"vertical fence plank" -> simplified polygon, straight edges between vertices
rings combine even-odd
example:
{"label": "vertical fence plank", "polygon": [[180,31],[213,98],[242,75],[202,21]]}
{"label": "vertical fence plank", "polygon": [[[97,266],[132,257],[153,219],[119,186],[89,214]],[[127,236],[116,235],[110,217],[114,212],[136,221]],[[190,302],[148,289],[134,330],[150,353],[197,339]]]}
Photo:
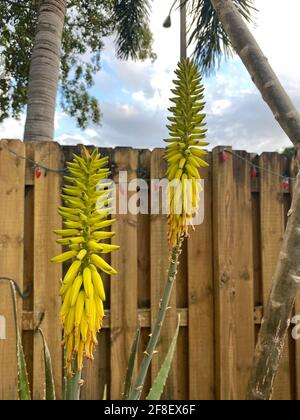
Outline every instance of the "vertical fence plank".
{"label": "vertical fence plank", "polygon": [[197,400],[211,400],[215,398],[214,367],[214,314],[213,281],[212,240],[212,202],[211,155],[209,155],[207,161],[211,167],[201,170],[201,176],[204,180],[204,219],[202,224],[198,226],[188,239],[188,267],[187,271],[188,279],[188,293],[189,299],[188,303],[189,313],[188,329],[189,333],[189,398]]}
{"label": "vertical fence plank", "polygon": [[[157,215],[153,214],[151,217],[151,270],[151,324],[153,328],[163,291],[167,278],[167,272],[169,264],[169,249],[167,241],[167,220],[166,215],[161,214]],[[175,333],[177,321],[176,306],[176,282],[175,282],[170,304],[171,309],[168,311],[157,348],[158,353],[154,357],[152,364],[152,381],[156,378],[157,374],[166,355],[172,339]],[[156,149],[152,151],[151,160],[151,180],[158,180],[165,176],[166,168],[163,158],[164,149]],[[163,396],[164,399],[177,399],[177,370],[173,367],[168,378]],[[174,361],[178,357],[175,354]]]}
{"label": "vertical fence plank", "polygon": [[[274,174],[282,174],[282,157],[276,153],[263,153],[260,158],[260,165],[262,169],[260,176],[260,194],[261,228],[262,262],[263,300],[263,305],[266,306],[268,300],[272,282],[272,277],[274,274],[282,243],[284,232],[284,214],[282,190],[282,180]],[[278,373],[275,381],[273,398],[282,400],[290,399],[291,395],[289,354],[288,349],[288,340],[287,340],[281,361]]]}
{"label": "vertical fence plank", "polygon": [[[143,310],[146,309],[150,310],[150,217],[149,213],[151,196],[149,188],[150,182],[150,167],[151,153],[148,149],[139,150],[139,159],[138,176],[148,184],[148,189],[141,191],[146,205],[146,199],[148,198],[148,214],[138,214],[137,219],[138,227],[137,231],[138,249],[138,308]],[[138,356],[138,364],[139,366],[144,355],[143,353],[148,343],[150,331],[150,327],[141,329],[141,341]],[[140,399],[145,399],[149,392],[151,385],[151,369],[149,369],[147,377],[145,381],[144,389]]]}
{"label": "vertical fence plank", "polygon": [[82,378],[84,381],[81,392],[81,400],[101,400],[103,399],[105,387],[106,387],[108,391],[109,385],[109,377],[110,355],[109,351],[110,347],[110,338],[109,329],[102,329],[98,337],[98,342],[99,342],[94,355],[95,359],[93,361],[87,360],[84,361],[84,368],[82,372]]}
{"label": "vertical fence plank", "polygon": [[[137,219],[138,225],[138,229],[137,233],[138,237],[138,305],[141,309],[150,307],[150,219],[149,214],[138,214]],[[138,174],[140,179],[145,181],[150,186],[150,166],[151,152],[148,150],[139,150],[139,167]],[[146,186],[141,193],[145,199],[145,205],[148,199],[148,211],[150,207],[150,197],[149,188],[147,191]]]}
{"label": "vertical fence plank", "polygon": [[[177,356],[173,363],[173,369],[176,369],[176,377],[177,383],[176,387],[177,397],[178,400],[185,400],[189,398],[189,367],[188,360],[189,356],[188,347],[188,341],[189,339],[187,326],[181,326],[179,332],[177,342]],[[187,240],[185,240],[182,247],[182,253],[180,257],[180,262],[178,269],[176,280],[176,297],[177,311],[183,308],[188,308],[188,293],[187,270],[188,259],[187,250]]]}
{"label": "vertical fence plank", "polygon": [[233,185],[233,174],[232,157],[230,153],[226,153],[227,161],[222,160],[222,152],[223,148],[218,147],[213,150],[213,221],[214,265],[215,307],[215,328],[216,362],[217,398],[222,400],[237,399],[237,388],[236,367],[237,359],[236,348],[237,344],[236,331],[236,288],[235,279],[233,275],[233,259],[232,252],[233,240],[232,221],[234,217],[233,196],[232,183]]}
{"label": "vertical fence plank", "polygon": [[[111,399],[120,399],[122,395],[125,375],[131,348],[137,326],[137,280],[138,276],[137,257],[137,216],[128,212],[127,214],[119,214],[117,209],[117,222],[114,226],[116,233],[114,243],[121,245],[121,249],[113,254],[111,258],[113,267],[117,269],[119,274],[115,277],[111,279]],[[138,151],[127,148],[115,148],[114,161],[117,172],[123,171],[127,171],[128,182],[136,178],[137,174],[138,156]],[[124,199],[128,186],[124,183],[120,183],[118,189],[120,194],[120,198]],[[128,193],[129,200],[134,193]],[[120,180],[116,174],[115,181]],[[117,204],[121,203],[117,198]]]}
{"label": "vertical fence plank", "polygon": [[[30,295],[23,301],[23,310],[33,312],[33,272],[34,260],[33,255],[34,233],[34,172],[31,161],[34,160],[34,143],[25,143],[27,162],[26,160],[25,177],[25,195],[24,224],[24,270],[23,289],[31,291]],[[28,377],[32,392],[33,378],[33,331],[23,331],[22,338],[27,367]]]}
{"label": "vertical fence plank", "polygon": [[[25,167],[24,160],[9,152],[7,148],[18,155],[25,157],[25,151],[24,144],[18,141],[10,141],[2,140],[0,143],[0,277],[8,277],[16,281],[20,289],[23,290],[23,263],[24,219],[24,201]],[[14,400],[18,398],[17,383],[15,327],[14,323],[12,301],[10,287],[8,283],[0,280],[0,315],[1,319],[0,332],[0,400],[10,399]],[[18,298],[18,313],[21,327],[22,311],[22,300]]]}
{"label": "vertical fence plank", "polygon": [[249,160],[249,155],[245,152],[236,152],[237,156],[233,156],[233,183],[234,199],[233,203],[234,209],[232,220],[233,241],[232,245],[233,265],[233,274],[235,278],[236,298],[236,320],[237,342],[237,398],[241,400],[245,399],[247,386],[248,381],[253,360],[254,348],[254,326],[253,321],[254,305],[253,268],[252,233],[252,216],[251,187],[250,166],[245,160]]}
{"label": "vertical fence plank", "polygon": [[[48,171],[39,178],[35,178],[34,193],[34,311],[36,315],[44,313],[44,318],[41,325],[48,343],[52,359],[57,397],[61,399],[62,379],[62,371],[61,326],[59,316],[60,305],[59,290],[62,273],[61,265],[51,263],[50,259],[61,252],[61,246],[56,244],[53,230],[61,228],[61,218],[57,211],[60,204],[61,180],[61,174]],[[33,363],[34,369],[33,398],[37,400],[43,399],[44,389],[44,370],[42,346],[39,334],[34,334],[34,348]],[[35,161],[49,168],[62,169],[62,156],[59,145],[53,142],[35,144]]]}

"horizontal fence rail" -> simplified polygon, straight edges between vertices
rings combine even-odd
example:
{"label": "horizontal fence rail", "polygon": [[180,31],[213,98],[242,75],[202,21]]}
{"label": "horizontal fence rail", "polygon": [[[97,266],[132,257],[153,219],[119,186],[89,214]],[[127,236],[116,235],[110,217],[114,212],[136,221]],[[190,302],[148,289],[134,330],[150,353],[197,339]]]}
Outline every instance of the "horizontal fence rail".
{"label": "horizontal fence rail", "polygon": [[[172,339],[180,314],[180,330],[176,353],[164,393],[164,399],[243,399],[252,362],[255,343],[261,322],[282,240],[293,189],[295,173],[293,159],[277,153],[264,153],[259,156],[233,150],[229,147],[217,147],[208,154],[209,167],[201,170],[201,176],[204,180],[204,222],[198,226],[185,243],[168,314],[146,384],[146,393],[159,369]],[[72,153],[80,153],[80,146],[62,147],[53,142],[33,144],[12,140],[0,140],[0,278],[13,278],[25,296],[18,296],[19,323],[22,335],[33,398],[42,400],[44,389],[43,354],[40,336],[36,332],[39,326],[43,329],[52,355],[57,397],[62,398],[63,362],[61,339],[59,283],[63,275],[61,267],[50,263],[50,258],[61,251],[52,232],[63,224],[57,210],[59,205],[65,162],[72,159]],[[112,255],[112,264],[120,273],[113,279],[103,278],[107,292],[106,316],[93,363],[85,362],[83,377],[82,399],[101,399],[106,386],[109,399],[119,399],[122,395],[125,371],[137,325],[141,323],[142,333],[139,360],[142,359],[160,301],[169,261],[169,250],[166,238],[166,216],[159,214],[117,214],[115,243],[120,244],[122,249]],[[140,150],[129,148],[100,149],[103,156],[109,156],[113,177],[122,195],[128,186],[118,183],[120,171],[127,171],[127,183],[136,178],[143,178],[149,185],[151,179],[162,179],[166,170],[162,149]],[[0,280],[0,399],[17,399],[17,382],[14,323],[9,286],[4,280]],[[300,343],[289,334],[275,385],[274,399],[300,399]],[[300,298],[296,300],[295,313],[300,314]],[[127,191],[129,199],[137,191]]]}

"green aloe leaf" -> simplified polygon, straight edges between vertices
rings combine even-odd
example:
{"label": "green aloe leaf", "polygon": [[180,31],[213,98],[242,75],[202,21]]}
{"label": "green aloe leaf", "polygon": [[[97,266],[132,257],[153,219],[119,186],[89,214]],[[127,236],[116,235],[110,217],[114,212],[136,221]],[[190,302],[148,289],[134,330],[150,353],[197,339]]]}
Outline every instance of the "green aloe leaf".
{"label": "green aloe leaf", "polygon": [[27,369],[26,364],[25,357],[22,344],[21,336],[18,325],[17,303],[16,294],[16,289],[13,281],[10,281],[11,292],[12,296],[14,317],[15,324],[16,338],[17,365],[18,383],[18,394],[20,400],[31,400],[31,394],[28,379]]}
{"label": "green aloe leaf", "polygon": [[126,375],[124,389],[123,399],[126,400],[128,399],[131,391],[132,383],[132,379],[134,368],[135,363],[137,356],[138,351],[140,342],[141,330],[141,326],[139,325],[138,329],[137,329],[134,341],[132,345],[129,361],[127,370]]}
{"label": "green aloe leaf", "polygon": [[43,344],[44,359],[45,375],[45,394],[44,399],[47,400],[56,400],[55,389],[54,379],[53,374],[52,362],[50,352],[44,335],[42,329],[39,328],[38,330],[42,338]]}
{"label": "green aloe leaf", "polygon": [[160,370],[150,391],[146,399],[147,400],[160,400],[162,394],[168,377],[171,366],[173,360],[176,347],[177,341],[180,325],[180,317],[178,317],[178,322],[176,331],[171,343],[169,350]]}

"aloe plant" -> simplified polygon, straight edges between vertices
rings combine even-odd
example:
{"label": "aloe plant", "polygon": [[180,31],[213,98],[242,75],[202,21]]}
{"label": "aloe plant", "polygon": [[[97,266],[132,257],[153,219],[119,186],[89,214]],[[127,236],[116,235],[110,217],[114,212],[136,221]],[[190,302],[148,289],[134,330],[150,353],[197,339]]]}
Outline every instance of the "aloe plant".
{"label": "aloe plant", "polygon": [[[207,153],[202,147],[209,144],[205,141],[206,134],[204,107],[204,89],[201,82],[201,76],[196,65],[189,59],[185,59],[180,62],[175,72],[177,79],[173,81],[175,86],[172,90],[174,96],[171,101],[174,105],[168,109],[172,114],[168,119],[172,124],[167,126],[169,133],[169,138],[164,141],[168,143],[164,159],[168,162],[167,176],[169,183],[168,195],[170,206],[170,212],[168,216],[168,238],[171,249],[168,275],[156,320],[134,385],[127,399],[135,400],[140,399],[143,390],[145,379],[153,357],[161,331],[168,307],[174,283],[176,278],[178,265],[184,239],[189,235],[189,228],[193,227],[192,222],[198,211],[199,205],[199,182],[200,178],[199,167],[209,166],[203,159]],[[155,397],[162,394],[155,390],[165,383],[174,352],[173,348],[176,344],[176,339],[174,338],[166,360],[152,393]],[[178,331],[174,336],[177,337]]]}
{"label": "aloe plant", "polygon": [[[19,329],[19,321],[17,309],[16,288],[14,283],[12,280],[8,280],[10,284],[12,298],[14,318],[16,337],[16,351],[17,365],[18,387],[18,392],[19,400],[31,400],[30,385],[28,379],[28,375],[22,341],[21,335]],[[43,345],[44,360],[45,378],[45,383],[44,400],[56,400],[53,374],[51,358],[48,346],[42,330],[38,329],[42,339]]]}
{"label": "aloe plant", "polygon": [[67,397],[73,388],[79,393],[80,379],[78,374],[82,369],[84,357],[93,360],[93,353],[94,347],[97,343],[97,333],[101,328],[104,315],[104,302],[106,298],[100,271],[112,276],[118,273],[100,256],[116,250],[120,247],[103,243],[103,240],[113,237],[114,233],[101,230],[112,226],[115,220],[109,218],[111,211],[109,205],[111,200],[107,180],[110,172],[107,167],[108,157],[101,158],[96,148],[91,155],[87,149],[83,148],[81,157],[74,155],[73,162],[67,163],[69,174],[65,178],[69,184],[64,186],[62,197],[65,203],[65,207],[59,207],[59,213],[64,220],[64,229],[54,231],[63,238],[56,241],[61,245],[67,246],[69,250],[51,259],[55,264],[70,261],[70,266],[63,280],[60,291],[63,301],[61,311],[61,319],[64,330],[64,343],[66,351],[66,367],[69,378]]}

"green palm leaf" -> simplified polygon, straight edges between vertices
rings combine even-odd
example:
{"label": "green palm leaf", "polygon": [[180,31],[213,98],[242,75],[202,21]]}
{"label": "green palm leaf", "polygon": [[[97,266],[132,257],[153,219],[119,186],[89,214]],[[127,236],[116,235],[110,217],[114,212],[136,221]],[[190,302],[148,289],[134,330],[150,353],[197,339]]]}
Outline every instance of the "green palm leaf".
{"label": "green palm leaf", "polygon": [[[186,4],[190,5],[189,12],[191,19],[190,33],[189,40],[189,44],[195,44],[194,55],[195,60],[199,63],[202,74],[210,74],[220,63],[222,56],[229,57],[232,52],[231,43],[214,9],[210,0],[191,0]],[[256,10],[253,5],[253,0],[233,0],[233,1],[239,12],[246,20],[247,22],[251,22],[252,18],[252,13]]]}

